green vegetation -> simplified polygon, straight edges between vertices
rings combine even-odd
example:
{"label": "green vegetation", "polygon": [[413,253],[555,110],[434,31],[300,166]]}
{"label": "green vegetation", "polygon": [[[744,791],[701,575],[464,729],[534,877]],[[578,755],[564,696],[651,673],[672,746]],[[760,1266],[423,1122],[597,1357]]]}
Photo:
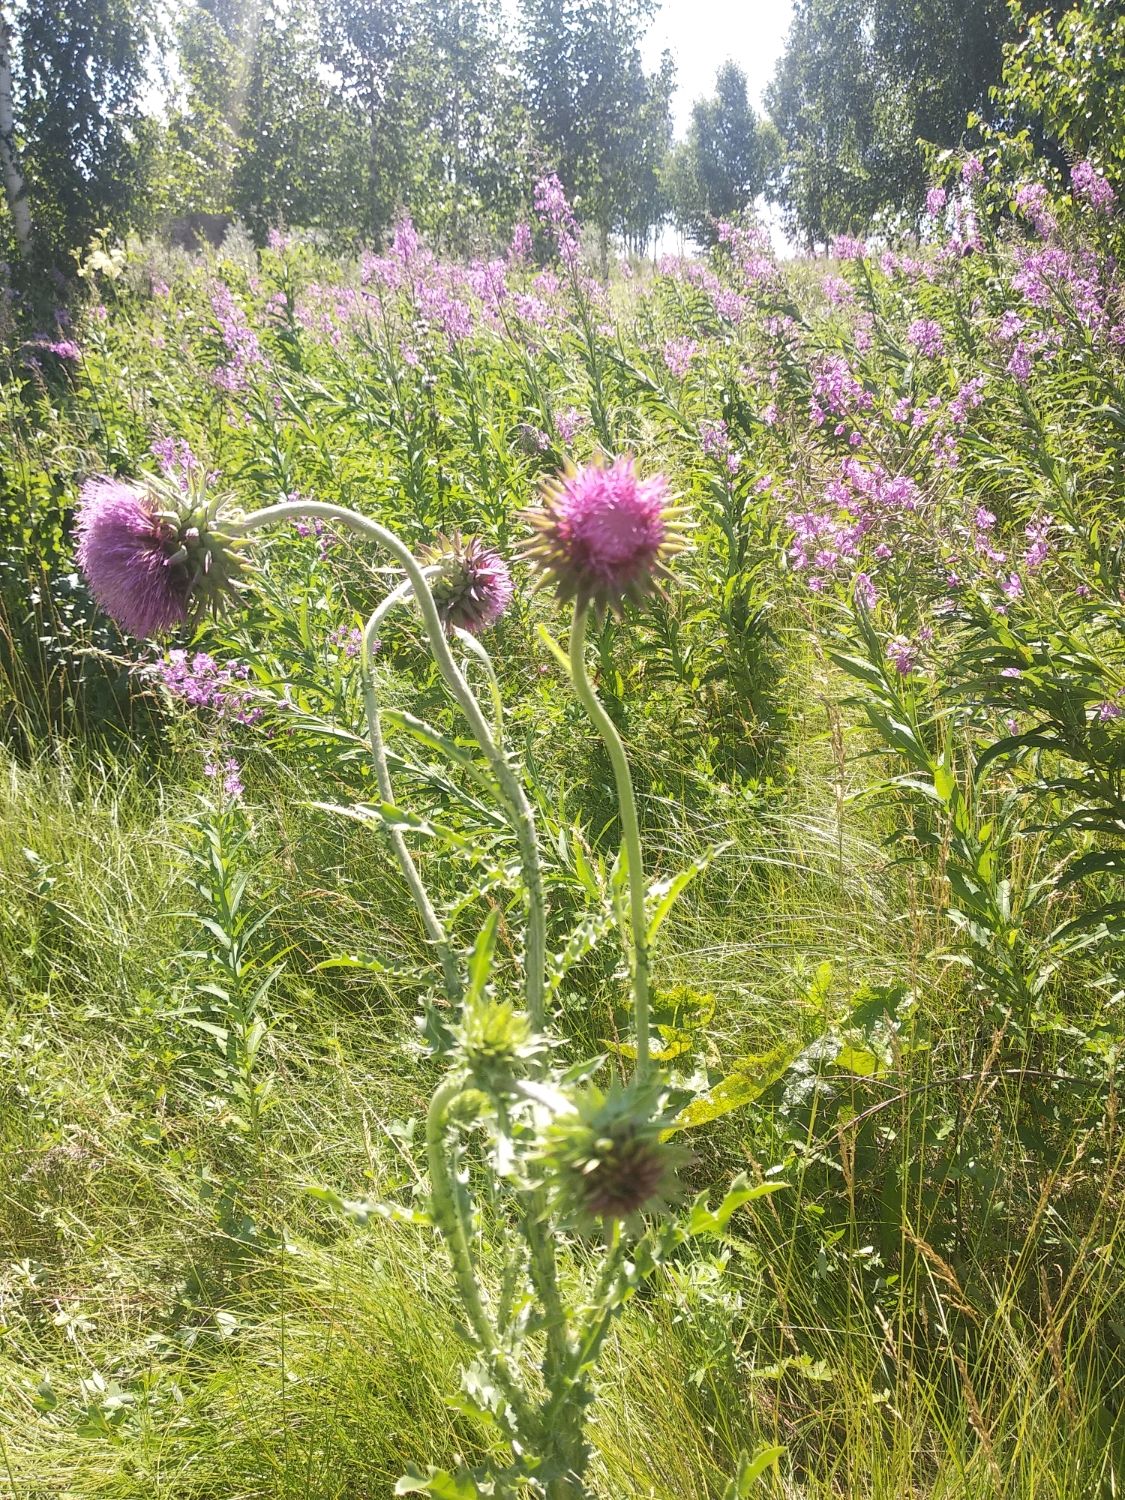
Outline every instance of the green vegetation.
{"label": "green vegetation", "polygon": [[[513,555],[539,482],[604,448],[667,476],[694,528],[663,601],[593,626],[586,660],[633,764],[650,879],[682,884],[653,956],[654,1047],[674,1089],[682,1203],[718,1202],[738,1175],[783,1187],[673,1249],[612,1323],[595,1377],[590,1483],[608,1496],[1108,1496],[1121,1477],[1122,1140],[1119,1119],[1125,662],[1120,234],[1109,183],[1088,165],[1068,195],[950,158],[958,214],[920,250],[779,267],[752,231],[726,223],[710,263],[674,260],[603,289],[573,268],[568,210],[557,183],[540,182],[538,236],[562,250],[557,268],[438,260],[402,221],[388,255],[339,262],[302,237],[191,258],[155,247],[98,251],[83,268],[88,294],[58,338],[10,347],[3,389],[2,713],[0,1472],[15,1497],[384,1496],[405,1471],[481,1471],[507,1462],[460,1329],[462,1298],[431,1226],[423,1125],[455,1014],[380,824],[324,810],[371,805],[357,630],[394,581],[384,556],[329,524],[271,531],[249,607],[203,625],[169,656],[121,638],[74,573],[71,528],[80,481],[93,474],[201,474],[241,512],[291,496],[346,502],[421,548],[459,529]],[[510,745],[542,833],[559,1066],[601,1056],[600,1082],[631,1071],[632,1023],[613,865],[621,836],[609,762],[543,633],[562,643],[570,618],[516,566],[514,603],[488,636]],[[394,814],[458,951],[491,932],[496,997],[521,993],[523,899],[513,836],[480,789],[484,767],[444,691],[412,611],[383,623],[375,661],[396,794],[416,820]],[[509,1204],[464,1138],[479,1200],[472,1245],[486,1282],[511,1247]],[[596,1251],[579,1226],[555,1237],[565,1295],[574,1295]],[[431,1493],[481,1494],[466,1476],[431,1479]]]}

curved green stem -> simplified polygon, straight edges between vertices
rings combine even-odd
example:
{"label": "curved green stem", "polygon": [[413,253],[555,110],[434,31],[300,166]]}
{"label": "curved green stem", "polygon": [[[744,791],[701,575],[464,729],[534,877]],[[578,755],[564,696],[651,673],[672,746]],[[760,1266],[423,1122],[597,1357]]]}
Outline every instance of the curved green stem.
{"label": "curved green stem", "polygon": [[649,957],[645,903],[646,895],[643,859],[632,778],[623,744],[615,726],[596,694],[586,672],[584,653],[589,607],[576,606],[570,638],[570,667],[575,690],[607,749],[614,774],[628,872],[630,922],[632,942],[636,1061],[636,1077],[643,1082],[649,1069]]}
{"label": "curved green stem", "polygon": [[430,650],[450,690],[465,715],[472,732],[497,779],[517,837],[529,903],[525,964],[525,996],[531,1024],[540,1029],[545,1017],[546,917],[541,870],[533,812],[521,785],[502,749],[498,746],[476,698],[454,658],[423,567],[397,535],[380,524],[348,508],[331,503],[311,501],[291,501],[264,508],[226,526],[227,532],[239,536],[274,522],[306,516],[335,521],[372,540],[397,559],[409,579],[424,622]]}
{"label": "curved green stem", "polygon": [[[373,667],[374,642],[378,628],[393,607],[408,598],[412,591],[412,584],[407,579],[388,594],[368,619],[363,633],[361,649],[361,683],[369,731],[372,758],[379,794],[384,802],[395,805],[383,739],[380,709],[376,694]],[[428,937],[437,949],[442,967],[447,998],[454,1004],[461,999],[462,987],[458,962],[443,925],[435,910],[401,831],[392,827],[388,832],[393,851],[421,918]]]}
{"label": "curved green stem", "polygon": [[469,1324],[511,1408],[517,1424],[526,1435],[532,1422],[531,1410],[512,1370],[496,1329],[484,1306],[479,1280],[469,1241],[470,1233],[462,1200],[464,1191],[455,1180],[450,1168],[446,1147],[446,1133],[452,1108],[469,1087],[463,1074],[453,1073],[435,1091],[428,1110],[426,1133],[427,1163],[430,1177],[432,1214],[449,1250],[461,1301]]}
{"label": "curved green stem", "polygon": [[503,703],[498,681],[490,655],[481,642],[469,632],[460,628],[455,628],[454,632],[455,636],[466,651],[482,664],[486,672],[493,708],[494,719],[491,729],[498,742],[502,739],[503,723]]}

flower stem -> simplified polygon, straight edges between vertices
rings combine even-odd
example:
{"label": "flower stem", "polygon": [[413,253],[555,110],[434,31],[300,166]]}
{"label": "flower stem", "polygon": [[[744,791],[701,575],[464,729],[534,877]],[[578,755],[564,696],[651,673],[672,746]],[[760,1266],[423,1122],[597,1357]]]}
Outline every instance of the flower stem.
{"label": "flower stem", "polygon": [[589,605],[578,605],[575,610],[570,639],[570,667],[575,690],[605,744],[614,774],[627,866],[633,959],[633,981],[637,1080],[643,1082],[649,1070],[649,956],[645,903],[646,893],[642,851],[632,779],[624,747],[615,725],[598,698],[587,675],[584,656]]}
{"label": "flower stem", "polygon": [[482,664],[486,672],[493,709],[492,733],[498,742],[502,742],[503,718],[503,703],[498,681],[488,651],[479,640],[466,630],[455,627],[454,634],[468,654],[472,656]]}
{"label": "flower stem", "polygon": [[469,1324],[511,1409],[517,1424],[526,1433],[532,1424],[532,1413],[509,1363],[498,1334],[484,1306],[478,1274],[470,1246],[465,1205],[461,1202],[464,1191],[456,1181],[450,1165],[446,1147],[446,1134],[452,1109],[468,1088],[464,1074],[453,1073],[435,1090],[427,1115],[426,1142],[433,1218],[449,1250],[460,1297]]}
{"label": "flower stem", "polygon": [[394,532],[358,512],[333,503],[300,500],[280,503],[254,512],[227,527],[232,534],[241,535],[272,523],[306,516],[337,522],[383,547],[400,563],[410,582],[424,622],[430,650],[450,690],[465,715],[474,736],[500,786],[518,842],[529,905],[525,963],[525,992],[527,1009],[533,1028],[542,1028],[545,1013],[546,914],[535,824],[531,807],[506,755],[496,742],[489,725],[469,685],[454,658],[422,565]]}
{"label": "flower stem", "polygon": [[[361,682],[369,732],[372,758],[379,794],[383,801],[393,805],[394,799],[383,739],[379,704],[376,693],[372,659],[376,632],[390,610],[409,596],[412,590],[410,581],[406,580],[387,595],[370,617],[363,632],[361,651]],[[456,956],[443,925],[435,910],[401,831],[391,827],[389,838],[401,871],[420,914],[428,937],[437,949],[442,967],[447,998],[454,1003],[460,1000],[463,990]]]}

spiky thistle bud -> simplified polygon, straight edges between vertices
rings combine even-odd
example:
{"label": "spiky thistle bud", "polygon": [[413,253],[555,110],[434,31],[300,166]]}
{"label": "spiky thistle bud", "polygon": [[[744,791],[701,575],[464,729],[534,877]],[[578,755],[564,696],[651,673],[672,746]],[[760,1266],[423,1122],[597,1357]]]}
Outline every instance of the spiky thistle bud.
{"label": "spiky thistle bud", "polygon": [[507,610],[513,594],[513,585],[509,569],[500,554],[475,537],[467,539],[456,533],[450,537],[439,536],[431,546],[423,550],[419,558],[426,567],[440,569],[429,581],[436,606],[447,632],[459,628],[476,635],[493,625]]}
{"label": "spiky thistle bud", "polygon": [[547,1126],[537,1157],[543,1180],[559,1213],[583,1226],[614,1220],[635,1223],[643,1212],[656,1210],[673,1190],[675,1172],[682,1153],[661,1137],[671,1121],[659,1112],[653,1091],[614,1086],[607,1092],[591,1085],[569,1101],[570,1107],[559,1111]]}
{"label": "spiky thistle bud", "polygon": [[141,638],[164,634],[224,602],[238,587],[247,567],[240,553],[241,540],[224,533],[217,519],[217,507],[198,484],[186,493],[179,485],[149,476],[135,483],[103,476],[87,481],[82,488],[76,525],[77,561],[99,606],[127,633]]}
{"label": "spiky thistle bud", "polygon": [[532,1030],[528,1016],[508,1001],[480,998],[467,1002],[460,1025],[454,1030],[454,1037],[470,1070],[480,1085],[486,1089],[506,1091],[505,1086],[524,1070],[522,1066],[542,1053],[545,1043]]}
{"label": "spiky thistle bud", "polygon": [[668,576],[667,561],[685,545],[678,514],[663,475],[639,478],[632,458],[622,457],[611,464],[595,463],[577,469],[569,464],[561,477],[544,482],[541,508],[524,513],[535,534],[523,549],[527,560],[555,581],[561,598],[621,613],[626,600],[638,603]]}

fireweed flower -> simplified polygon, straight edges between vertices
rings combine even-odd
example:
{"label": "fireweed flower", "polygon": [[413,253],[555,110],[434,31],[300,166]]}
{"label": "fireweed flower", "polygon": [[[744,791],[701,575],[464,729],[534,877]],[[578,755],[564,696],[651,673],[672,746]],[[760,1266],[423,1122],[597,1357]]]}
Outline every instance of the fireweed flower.
{"label": "fireweed flower", "polygon": [[914,319],[907,329],[907,341],[922,357],[935,358],[944,353],[944,335],[940,324],[930,319]]}
{"label": "fireweed flower", "polygon": [[1088,160],[1081,160],[1075,164],[1071,171],[1071,185],[1074,192],[1085,200],[1095,211],[1108,214],[1112,212],[1116,199],[1116,194],[1111,184]]}
{"label": "fireweed flower", "polygon": [[913,673],[917,665],[917,651],[913,644],[903,637],[897,637],[888,643],[886,653],[888,659],[899,675],[905,677]]}
{"label": "fireweed flower", "polygon": [[77,523],[77,561],[99,606],[125,631],[140,638],[163,634],[219,603],[239,586],[244,564],[237,553],[238,543],[216,527],[215,505],[204,499],[200,490],[188,495],[176,484],[149,478],[140,486],[104,476],[87,481],[81,492]]}
{"label": "fireweed flower", "polygon": [[536,534],[524,549],[527,560],[556,581],[560,597],[604,611],[607,606],[620,614],[625,600],[638,602],[668,576],[667,561],[685,545],[665,479],[659,474],[643,480],[636,475],[633,458],[623,457],[608,466],[595,463],[577,470],[569,465],[561,477],[544,483],[541,508],[524,514]]}
{"label": "fireweed flower", "polygon": [[439,537],[432,546],[423,551],[420,559],[424,566],[441,570],[430,579],[430,587],[438,612],[447,631],[462,629],[475,636],[495,624],[508,608],[513,594],[513,585],[508,566],[500,555],[477,538],[463,539],[458,533],[449,538]]}
{"label": "fireweed flower", "polygon": [[681,1151],[661,1138],[671,1122],[667,1115],[659,1113],[651,1092],[613,1085],[607,1093],[593,1085],[574,1098],[570,1108],[555,1115],[546,1128],[537,1158],[546,1187],[562,1216],[590,1229],[608,1221],[625,1221],[635,1228],[642,1213],[656,1209],[671,1195]]}

